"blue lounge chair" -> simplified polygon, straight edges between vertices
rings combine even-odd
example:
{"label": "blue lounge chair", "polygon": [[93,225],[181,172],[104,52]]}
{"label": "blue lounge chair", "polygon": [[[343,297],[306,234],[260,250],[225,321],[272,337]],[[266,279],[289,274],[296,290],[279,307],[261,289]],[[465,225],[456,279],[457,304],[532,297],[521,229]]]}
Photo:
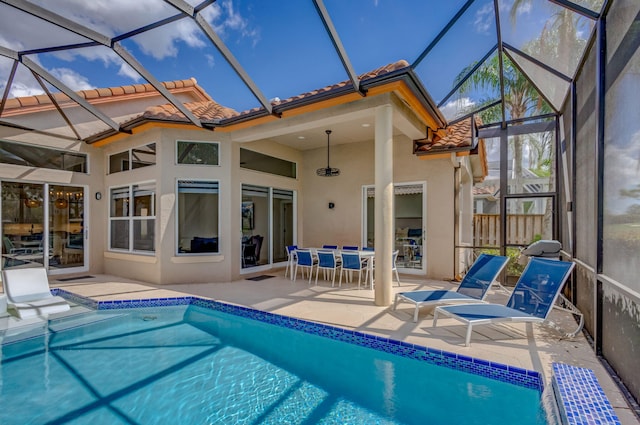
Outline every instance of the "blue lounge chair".
{"label": "blue lounge chair", "polygon": [[437,325],[438,315],[444,315],[457,319],[467,325],[465,345],[469,347],[473,325],[490,324],[504,322],[545,322],[561,290],[570,275],[575,263],[541,258],[532,258],[517,283],[506,305],[487,303],[435,307],[433,326]]}
{"label": "blue lounge chair", "polygon": [[508,258],[504,256],[499,256],[482,253],[478,257],[465,276],[456,290],[422,290],[407,292],[401,292],[396,294],[394,306],[394,310],[396,310],[398,303],[402,301],[415,304],[415,308],[413,321],[417,322],[420,308],[427,305],[455,303],[460,303],[483,302],[488,290],[507,264]]}

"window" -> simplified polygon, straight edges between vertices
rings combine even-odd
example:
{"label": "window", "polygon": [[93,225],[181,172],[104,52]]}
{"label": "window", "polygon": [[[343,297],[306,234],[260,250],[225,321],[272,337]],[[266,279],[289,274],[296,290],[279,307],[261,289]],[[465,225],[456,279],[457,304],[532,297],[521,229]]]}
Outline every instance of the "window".
{"label": "window", "polygon": [[18,143],[0,140],[0,163],[19,165],[30,167],[52,169],[84,173],[88,173],[87,164],[87,155],[73,152],[69,152],[38,146]]}
{"label": "window", "polygon": [[145,252],[154,252],[155,230],[155,188],[153,183],[142,184],[115,188],[111,189],[110,196],[110,249]]}
{"label": "window", "polygon": [[156,164],[156,144],[152,143],[143,146],[135,148],[122,152],[117,153],[109,156],[109,174],[115,173],[148,166]]}
{"label": "window", "polygon": [[297,170],[296,163],[245,149],[241,148],[240,151],[240,167],[246,169],[268,173],[287,177],[296,178],[297,174]]}
{"label": "window", "polygon": [[178,230],[177,245],[177,252],[187,254],[219,253],[219,245],[218,231],[219,227],[219,183],[215,181],[203,181],[179,180],[177,184],[178,197],[177,202],[177,224]]}
{"label": "window", "polygon": [[215,142],[177,141],[177,164],[202,165],[219,165],[219,143]]}

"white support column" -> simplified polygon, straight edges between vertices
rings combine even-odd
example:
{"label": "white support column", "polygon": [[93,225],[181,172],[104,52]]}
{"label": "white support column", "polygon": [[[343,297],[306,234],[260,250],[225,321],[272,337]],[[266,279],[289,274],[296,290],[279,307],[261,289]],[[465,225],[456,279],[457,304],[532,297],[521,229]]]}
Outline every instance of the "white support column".
{"label": "white support column", "polygon": [[379,306],[389,306],[392,302],[392,254],[394,247],[393,231],[394,227],[394,196],[393,173],[393,136],[392,106],[388,105],[377,106],[375,112],[375,241],[375,304]]}

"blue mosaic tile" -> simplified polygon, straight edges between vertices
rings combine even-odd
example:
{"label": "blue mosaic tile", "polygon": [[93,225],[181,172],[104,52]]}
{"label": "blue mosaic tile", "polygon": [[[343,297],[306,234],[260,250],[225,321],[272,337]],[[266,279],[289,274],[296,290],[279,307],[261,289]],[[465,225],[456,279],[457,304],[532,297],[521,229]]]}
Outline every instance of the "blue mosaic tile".
{"label": "blue mosaic tile", "polygon": [[52,294],[59,296],[75,304],[83,306],[89,308],[93,309],[97,309],[97,302],[89,298],[81,296],[75,294],[59,288],[54,288],[50,290]]}
{"label": "blue mosaic tile", "polygon": [[553,375],[552,384],[558,398],[561,417],[563,424],[570,425],[610,424],[619,425],[619,420],[592,370],[559,363],[552,363]]}

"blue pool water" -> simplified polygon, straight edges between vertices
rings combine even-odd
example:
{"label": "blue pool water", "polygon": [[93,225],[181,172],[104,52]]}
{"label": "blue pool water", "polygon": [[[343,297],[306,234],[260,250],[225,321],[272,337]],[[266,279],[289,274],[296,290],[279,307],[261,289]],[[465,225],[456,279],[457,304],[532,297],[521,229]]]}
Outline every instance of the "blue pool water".
{"label": "blue pool water", "polygon": [[104,310],[50,322],[44,335],[3,345],[0,372],[0,424],[313,424],[546,424],[538,390],[485,377],[250,319],[191,305],[136,309]]}

